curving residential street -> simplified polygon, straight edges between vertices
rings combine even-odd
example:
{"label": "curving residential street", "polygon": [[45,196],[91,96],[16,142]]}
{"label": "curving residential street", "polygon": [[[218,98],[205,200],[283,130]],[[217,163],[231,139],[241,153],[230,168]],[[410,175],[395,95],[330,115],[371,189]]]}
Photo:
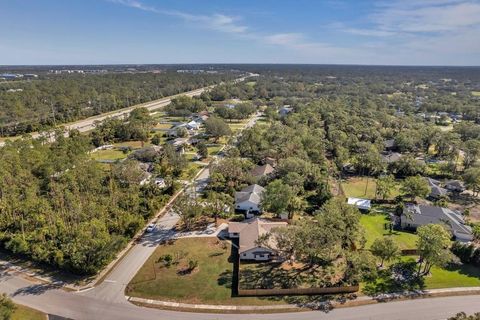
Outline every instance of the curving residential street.
{"label": "curving residential street", "polygon": [[[226,314],[190,313],[161,310],[137,306],[127,301],[125,294],[125,288],[130,281],[156,248],[159,243],[176,235],[174,227],[180,217],[170,210],[156,222],[157,227],[154,232],[144,234],[131,249],[114,267],[101,284],[96,287],[77,292],[68,292],[60,288],[61,284],[45,284],[25,277],[20,273],[12,271],[5,271],[1,274],[0,283],[0,291],[10,294],[15,302],[34,308],[47,313],[78,320],[87,319],[124,320],[169,319],[273,319],[278,320],[295,318],[299,320],[318,319],[346,320],[351,319],[370,319],[374,320],[395,319],[431,320],[444,319],[460,311],[472,313],[480,310],[480,296],[475,295],[411,300],[377,304],[365,306],[335,309],[327,313],[320,311],[313,311],[296,313],[258,314]],[[197,192],[201,192],[207,183],[209,176],[209,171],[206,167],[193,181],[193,185]],[[259,117],[258,113],[245,126],[250,128]]]}
{"label": "curving residential street", "polygon": [[462,296],[411,300],[377,304],[358,307],[334,309],[328,313],[320,311],[299,312],[294,314],[290,313],[264,314],[226,314],[190,313],[152,309],[133,305],[121,298],[123,293],[120,289],[122,285],[107,287],[111,290],[117,289],[116,294],[105,296],[101,294],[108,285],[103,285],[89,293],[76,293],[66,292],[52,285],[35,283],[24,279],[17,275],[4,272],[1,277],[0,290],[11,294],[14,301],[48,313],[73,319],[84,320],[98,319],[107,320],[144,320],[157,319],[172,320],[189,319],[202,320],[225,319],[231,320],[250,319],[273,319],[278,320],[289,319],[308,320],[313,319],[348,320],[360,320],[368,319],[373,320],[398,319],[421,320],[435,320],[444,319],[460,311],[464,311],[468,313],[478,312],[480,308],[480,296]]}

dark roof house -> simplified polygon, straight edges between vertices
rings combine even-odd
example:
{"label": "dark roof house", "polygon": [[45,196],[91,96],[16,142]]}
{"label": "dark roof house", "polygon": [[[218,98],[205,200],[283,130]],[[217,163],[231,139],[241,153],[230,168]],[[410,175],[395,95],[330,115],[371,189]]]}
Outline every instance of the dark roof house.
{"label": "dark roof house", "polygon": [[393,152],[389,152],[389,153],[382,154],[382,159],[388,164],[394,163],[400,160],[402,156],[400,153]]}
{"label": "dark roof house", "polygon": [[450,180],[445,182],[445,188],[450,191],[457,192],[461,192],[465,191],[465,189],[464,185],[461,181],[457,180]]}
{"label": "dark roof house", "polygon": [[459,213],[446,208],[428,205],[416,205],[410,204],[405,207],[401,220],[401,226],[404,228],[408,228],[415,229],[421,226],[429,224],[440,224],[445,226],[458,241],[471,241],[473,238],[471,226],[466,225],[463,216]]}
{"label": "dark roof house", "polygon": [[448,190],[440,186],[440,181],[431,178],[427,178],[428,185],[430,186],[430,192],[428,196],[429,198],[434,199],[438,199],[440,198],[448,195]]}

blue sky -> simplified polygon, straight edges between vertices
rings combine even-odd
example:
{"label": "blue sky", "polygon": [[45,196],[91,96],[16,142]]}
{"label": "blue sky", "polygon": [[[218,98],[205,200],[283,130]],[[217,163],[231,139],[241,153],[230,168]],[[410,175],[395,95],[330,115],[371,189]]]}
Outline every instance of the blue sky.
{"label": "blue sky", "polygon": [[480,0],[358,0],[354,1],[312,0],[0,0],[0,64],[71,64],[138,63],[297,63],[427,65],[480,65]]}

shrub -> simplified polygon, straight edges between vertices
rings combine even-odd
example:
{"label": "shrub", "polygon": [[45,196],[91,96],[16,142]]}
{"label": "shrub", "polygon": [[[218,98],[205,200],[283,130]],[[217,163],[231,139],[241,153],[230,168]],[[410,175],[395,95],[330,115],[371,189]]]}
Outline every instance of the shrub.
{"label": "shrub", "polygon": [[452,253],[458,257],[462,263],[472,263],[473,258],[475,251],[477,251],[474,246],[470,244],[470,245],[463,244],[459,242],[454,242],[454,243],[451,248]]}
{"label": "shrub", "polygon": [[160,256],[158,260],[157,259],[157,263],[162,263],[166,268],[170,267],[173,261],[173,259],[172,255],[168,254]]}
{"label": "shrub", "polygon": [[189,272],[191,272],[196,268],[198,267],[198,261],[196,260],[189,260],[188,264],[188,268]]}
{"label": "shrub", "polygon": [[4,293],[0,295],[0,319],[3,320],[7,320],[11,319],[11,315],[12,315],[16,308],[16,307],[10,298]]}

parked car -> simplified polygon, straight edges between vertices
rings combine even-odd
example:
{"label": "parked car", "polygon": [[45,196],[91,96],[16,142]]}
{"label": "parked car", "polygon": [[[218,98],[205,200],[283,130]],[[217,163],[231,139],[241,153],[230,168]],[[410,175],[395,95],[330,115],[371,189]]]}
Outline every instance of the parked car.
{"label": "parked car", "polygon": [[146,229],[146,232],[150,233],[154,231],[156,229],[156,225],[154,224],[149,224]]}

